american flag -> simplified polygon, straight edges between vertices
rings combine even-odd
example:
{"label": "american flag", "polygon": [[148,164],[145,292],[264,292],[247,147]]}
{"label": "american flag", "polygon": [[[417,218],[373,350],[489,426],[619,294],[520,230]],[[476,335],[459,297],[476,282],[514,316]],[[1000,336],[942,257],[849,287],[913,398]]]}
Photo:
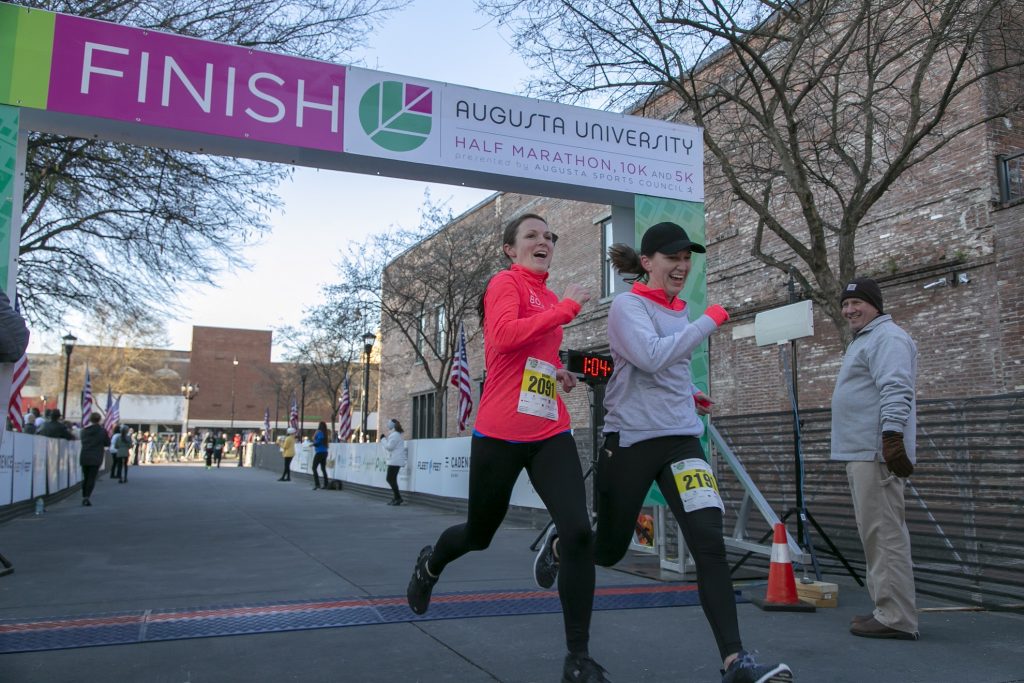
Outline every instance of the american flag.
{"label": "american flag", "polygon": [[460,323],[458,344],[454,355],[450,377],[451,384],[459,389],[458,416],[458,432],[464,431],[473,407],[473,402],[471,390],[471,382],[466,345],[466,341],[463,324]]}
{"label": "american flag", "polygon": [[351,406],[349,390],[349,379],[346,377],[343,383],[341,397],[339,403],[337,418],[338,426],[338,437],[341,442],[347,442],[353,431],[351,424]]}
{"label": "american flag", "polygon": [[289,421],[289,425],[298,431],[299,427],[299,412],[296,397],[293,393],[291,400]]}
{"label": "american flag", "polygon": [[112,435],[112,431],[116,423],[117,422],[111,422],[111,417],[113,409],[113,402],[112,389],[108,384],[108,392],[104,414],[103,427],[107,431],[108,435]]}
{"label": "american flag", "polygon": [[23,354],[13,366],[11,389],[9,397],[8,416],[15,431],[22,431],[24,423],[24,416],[22,412],[22,404],[21,391],[30,375],[29,371],[27,355]]}
{"label": "american flag", "polygon": [[109,436],[112,436],[120,421],[120,403],[121,395],[116,399],[109,403],[104,420],[103,425]]}
{"label": "american flag", "polygon": [[93,398],[89,368],[87,363],[85,371],[85,377],[82,395],[81,427],[86,427],[89,423],[89,417],[93,410]]}
{"label": "american flag", "polygon": [[267,443],[270,439],[270,419],[269,406],[267,406],[265,410],[264,419],[264,428],[263,441]]}

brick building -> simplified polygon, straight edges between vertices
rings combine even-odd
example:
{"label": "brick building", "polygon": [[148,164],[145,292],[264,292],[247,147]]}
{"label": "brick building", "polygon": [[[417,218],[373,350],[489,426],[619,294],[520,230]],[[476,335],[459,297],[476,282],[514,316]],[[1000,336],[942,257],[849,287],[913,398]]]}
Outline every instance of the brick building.
{"label": "brick building", "polygon": [[[1021,178],[1024,165],[1024,113],[1019,112],[971,129],[903,176],[860,224],[855,255],[858,274],[874,276],[881,284],[887,312],[917,340],[920,354],[919,393],[921,399],[982,397],[1024,391],[1024,189]],[[788,405],[783,362],[777,347],[757,347],[752,326],[758,312],[786,304],[789,296],[786,276],[750,256],[757,221],[736,205],[709,156],[705,159],[708,299],[728,308],[732,320],[711,338],[711,390],[718,414],[726,416],[784,410]],[[570,281],[584,284],[603,297],[586,305],[578,318],[565,327],[564,348],[599,351],[607,348],[605,318],[612,294],[625,288],[609,276],[604,254],[611,241],[633,241],[633,219],[628,210],[612,216],[612,207],[502,192],[455,220],[492,226],[489,238],[499,254],[501,229],[508,220],[526,211],[542,214],[559,237],[548,286],[559,294]],[[815,336],[797,341],[799,395],[802,408],[827,408],[842,354],[842,343],[835,324],[815,307]],[[413,398],[433,391],[413,364],[405,341],[390,332],[387,321],[382,325],[384,378],[380,403],[385,414],[414,417]],[[477,383],[483,378],[483,353],[478,321],[466,319],[470,366]],[[955,117],[977,118],[988,102],[982,89],[960,100]],[[589,408],[584,391],[565,398],[577,427],[590,425]],[[669,97],[645,110],[651,115],[680,109]],[[446,401],[449,436],[454,434],[455,401],[446,400],[447,393],[432,400]],[[577,435],[583,453],[589,452],[589,438],[582,428]],[[991,86],[1022,89],[1019,81]],[[768,241],[764,249],[781,249]]]}

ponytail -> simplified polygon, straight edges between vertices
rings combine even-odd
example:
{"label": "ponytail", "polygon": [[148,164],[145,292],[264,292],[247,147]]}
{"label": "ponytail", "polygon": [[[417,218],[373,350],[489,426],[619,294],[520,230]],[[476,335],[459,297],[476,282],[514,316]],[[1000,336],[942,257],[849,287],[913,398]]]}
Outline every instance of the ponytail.
{"label": "ponytail", "polygon": [[624,243],[615,243],[609,247],[608,252],[609,258],[614,269],[628,282],[646,281],[647,273],[640,260],[640,255],[636,250]]}

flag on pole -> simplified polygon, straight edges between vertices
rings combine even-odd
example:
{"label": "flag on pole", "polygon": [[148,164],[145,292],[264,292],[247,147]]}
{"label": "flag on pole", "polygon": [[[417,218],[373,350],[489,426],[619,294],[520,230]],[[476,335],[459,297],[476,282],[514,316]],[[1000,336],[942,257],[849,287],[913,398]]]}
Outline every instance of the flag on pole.
{"label": "flag on pole", "polygon": [[109,414],[111,410],[113,404],[112,389],[108,383],[108,392],[105,405],[104,412],[104,416],[103,425],[106,426],[106,418]]}
{"label": "flag on pole", "polygon": [[299,425],[299,414],[297,402],[295,394],[293,393],[291,400],[289,420],[289,426],[293,427],[298,433]]}
{"label": "flag on pole", "polygon": [[337,418],[338,426],[338,435],[339,441],[344,442],[348,441],[353,431],[351,424],[351,406],[349,390],[349,379],[346,377],[343,383],[341,397],[339,403]]}
{"label": "flag on pole", "polygon": [[264,429],[263,442],[269,442],[270,438],[270,419],[269,406],[267,406],[265,410],[264,419]]}
{"label": "flag on pole", "polygon": [[103,425],[109,436],[112,436],[120,421],[120,402],[121,396],[119,395],[113,402],[105,417]]}
{"label": "flag on pole", "polygon": [[22,411],[22,402],[21,391],[30,376],[27,355],[23,354],[13,366],[11,389],[9,397],[8,412],[8,416],[15,431],[23,431],[24,421],[24,415]]}
{"label": "flag on pole", "polygon": [[120,418],[119,413],[119,398],[116,403],[112,396],[112,389],[108,384],[108,393],[104,420],[102,425],[110,437],[116,428]]}
{"label": "flag on pole", "polygon": [[463,324],[460,322],[458,343],[454,355],[450,377],[451,384],[459,389],[458,414],[458,432],[464,431],[473,407],[470,372],[466,347],[466,341]]}
{"label": "flag on pole", "polygon": [[89,417],[93,410],[93,398],[89,368],[87,363],[85,371],[85,376],[81,406],[81,427],[86,427],[89,423]]}

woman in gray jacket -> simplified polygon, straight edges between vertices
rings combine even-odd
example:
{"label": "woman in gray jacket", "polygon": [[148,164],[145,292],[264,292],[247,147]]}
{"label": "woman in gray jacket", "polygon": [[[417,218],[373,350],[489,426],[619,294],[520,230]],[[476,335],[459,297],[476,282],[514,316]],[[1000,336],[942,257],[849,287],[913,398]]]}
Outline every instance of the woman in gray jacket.
{"label": "woman in gray jacket", "polygon": [[722,501],[699,439],[705,427],[697,415],[709,412],[711,400],[693,384],[689,359],[698,346],[729,319],[724,307],[713,305],[694,317],[679,297],[689,273],[692,253],[705,253],[704,247],[691,242],[681,226],[667,222],[652,226],[642,237],[640,254],[622,243],[610,248],[611,263],[619,273],[634,276],[633,289],[613,300],[608,319],[608,337],[615,368],[606,391],[605,441],[597,463],[598,517],[594,551],[596,565],[612,566],[625,555],[647,491],[656,482],[684,536],[696,564],[700,601],[723,659],[723,683],[760,683],[792,681],[792,674],[787,664],[759,665],[741,644],[733,588],[724,546]]}

